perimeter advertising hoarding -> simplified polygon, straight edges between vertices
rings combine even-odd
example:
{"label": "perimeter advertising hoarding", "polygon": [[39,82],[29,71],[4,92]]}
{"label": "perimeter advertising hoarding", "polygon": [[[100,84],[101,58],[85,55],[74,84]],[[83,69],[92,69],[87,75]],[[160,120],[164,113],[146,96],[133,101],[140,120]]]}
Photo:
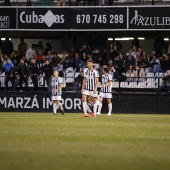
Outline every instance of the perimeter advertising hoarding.
{"label": "perimeter advertising hoarding", "polygon": [[72,9],[72,29],[87,29],[85,30],[96,29],[100,30],[103,29],[112,29],[110,30],[119,29],[126,29],[127,25],[127,8],[125,7],[119,7],[115,8],[76,8]]}
{"label": "perimeter advertising hoarding", "polygon": [[18,11],[18,28],[21,29],[54,29],[79,30],[84,29],[88,30],[91,29],[126,29],[127,23],[126,19],[127,9],[125,8],[19,8]]}
{"label": "perimeter advertising hoarding", "polygon": [[71,19],[72,21],[71,9],[69,8],[18,8],[18,29],[48,29],[54,29],[52,30],[59,29],[71,29]]}
{"label": "perimeter advertising hoarding", "polygon": [[152,30],[163,30],[170,29],[170,7],[129,7],[129,29],[135,29],[135,30],[139,29]]}
{"label": "perimeter advertising hoarding", "polygon": [[0,30],[3,29],[16,29],[16,17],[17,19],[16,14],[16,10],[18,9],[14,8],[1,8],[0,11]]}

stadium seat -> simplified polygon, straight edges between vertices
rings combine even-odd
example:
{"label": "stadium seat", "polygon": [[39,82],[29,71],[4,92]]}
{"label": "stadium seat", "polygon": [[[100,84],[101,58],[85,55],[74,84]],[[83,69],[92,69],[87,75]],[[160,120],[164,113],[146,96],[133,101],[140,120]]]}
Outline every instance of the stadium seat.
{"label": "stadium seat", "polygon": [[65,77],[74,78],[75,77],[73,72],[70,72],[66,73]]}
{"label": "stadium seat", "polygon": [[66,78],[66,81],[64,82],[69,83],[74,83],[74,78]]}
{"label": "stadium seat", "polygon": [[120,85],[121,88],[127,88],[128,86],[128,82],[121,82]]}
{"label": "stadium seat", "polygon": [[66,87],[66,82],[64,76],[62,79],[63,83],[62,87]]}
{"label": "stadium seat", "polygon": [[147,88],[156,88],[156,86],[155,82],[148,82],[147,85],[146,89]]}
{"label": "stadium seat", "polygon": [[136,88],[137,86],[137,82],[130,82],[128,86],[128,88]]}
{"label": "stadium seat", "polygon": [[154,75],[157,77],[163,77],[165,73],[159,72]]}
{"label": "stadium seat", "polygon": [[150,78],[155,77],[155,74],[150,72],[148,73],[146,73],[146,78],[148,77],[152,77]]}
{"label": "stadium seat", "polygon": [[149,72],[148,68],[145,68],[144,72],[145,70],[145,73],[149,73]]}
{"label": "stadium seat", "polygon": [[80,72],[76,72],[74,75],[74,77],[78,77],[79,73]]}
{"label": "stadium seat", "polygon": [[66,68],[65,72],[66,70],[66,73],[70,72],[74,72],[74,71],[73,67],[70,67]]}
{"label": "stadium seat", "polygon": [[95,66],[95,69],[99,69],[100,67],[98,63],[94,63],[93,65]]}
{"label": "stadium seat", "polygon": [[113,82],[112,85],[113,88],[119,88],[119,82]]}
{"label": "stadium seat", "polygon": [[147,85],[146,82],[139,82],[137,86],[137,88],[146,88]]}

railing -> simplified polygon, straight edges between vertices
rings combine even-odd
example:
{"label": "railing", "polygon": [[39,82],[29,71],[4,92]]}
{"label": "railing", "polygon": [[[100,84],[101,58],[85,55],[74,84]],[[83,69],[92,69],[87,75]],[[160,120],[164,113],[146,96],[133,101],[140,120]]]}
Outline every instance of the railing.
{"label": "railing", "polygon": [[[102,5],[109,6],[124,6],[129,5],[133,6],[133,5],[137,6],[144,5],[170,5],[170,1],[168,0],[111,0],[113,1],[105,0],[103,5],[99,0],[63,0],[57,1],[59,0],[5,0],[0,0],[0,6],[4,6],[2,5],[8,6],[10,5],[15,6],[90,6],[104,6]],[[60,5],[59,4],[59,2],[61,2]],[[64,4],[61,3],[64,2]]]}
{"label": "railing", "polygon": [[[165,93],[168,91],[167,90],[163,83],[164,83],[162,79],[162,75],[159,76],[149,77],[140,78],[144,80],[145,81],[138,81],[138,79],[136,78],[130,78],[132,79],[126,78],[126,79],[122,81],[122,80],[112,82],[112,87],[113,93],[118,94],[151,94],[149,93],[156,94]],[[63,91],[72,92],[80,92],[81,89],[80,88],[78,84],[79,84],[77,80],[78,73],[67,73],[62,79],[63,79]],[[44,76],[40,76],[39,78],[38,76],[38,81],[39,91],[47,91],[47,85],[45,81]],[[4,91],[5,89],[5,76],[3,75],[4,76],[0,76],[0,91]],[[33,91],[34,85],[33,85],[31,77],[28,77],[28,86],[27,91]],[[21,90],[19,86],[18,81],[16,78],[14,84],[16,92]],[[99,82],[98,87],[98,91],[100,91],[101,86],[101,82]],[[11,82],[8,82],[8,86],[10,87],[12,86]],[[23,84],[23,87],[25,87],[25,84]]]}

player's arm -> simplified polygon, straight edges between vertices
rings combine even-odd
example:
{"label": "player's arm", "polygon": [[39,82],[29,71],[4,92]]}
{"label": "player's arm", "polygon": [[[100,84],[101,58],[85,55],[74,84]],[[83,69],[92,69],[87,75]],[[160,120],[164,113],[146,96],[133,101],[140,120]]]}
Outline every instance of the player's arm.
{"label": "player's arm", "polygon": [[86,77],[83,78],[82,86],[81,93],[83,93],[84,88],[86,84]]}
{"label": "player's arm", "polygon": [[99,82],[99,78],[97,78],[99,77],[95,78],[95,82],[94,93],[98,92],[97,91],[98,83]]}
{"label": "player's arm", "polygon": [[110,85],[112,82],[113,81],[109,81],[109,82],[105,84],[100,88],[105,88],[105,87]]}

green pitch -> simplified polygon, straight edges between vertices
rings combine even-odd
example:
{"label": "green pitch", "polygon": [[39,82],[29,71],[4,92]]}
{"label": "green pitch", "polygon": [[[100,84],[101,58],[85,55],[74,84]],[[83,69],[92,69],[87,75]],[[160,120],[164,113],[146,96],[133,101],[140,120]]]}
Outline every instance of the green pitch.
{"label": "green pitch", "polygon": [[102,115],[93,120],[91,117],[85,118],[80,118],[81,114],[66,114],[63,116],[60,114],[54,116],[49,113],[14,113],[0,113],[0,169],[3,170],[169,170],[170,166],[170,115],[161,115],[127,114],[114,114],[111,116]]}

